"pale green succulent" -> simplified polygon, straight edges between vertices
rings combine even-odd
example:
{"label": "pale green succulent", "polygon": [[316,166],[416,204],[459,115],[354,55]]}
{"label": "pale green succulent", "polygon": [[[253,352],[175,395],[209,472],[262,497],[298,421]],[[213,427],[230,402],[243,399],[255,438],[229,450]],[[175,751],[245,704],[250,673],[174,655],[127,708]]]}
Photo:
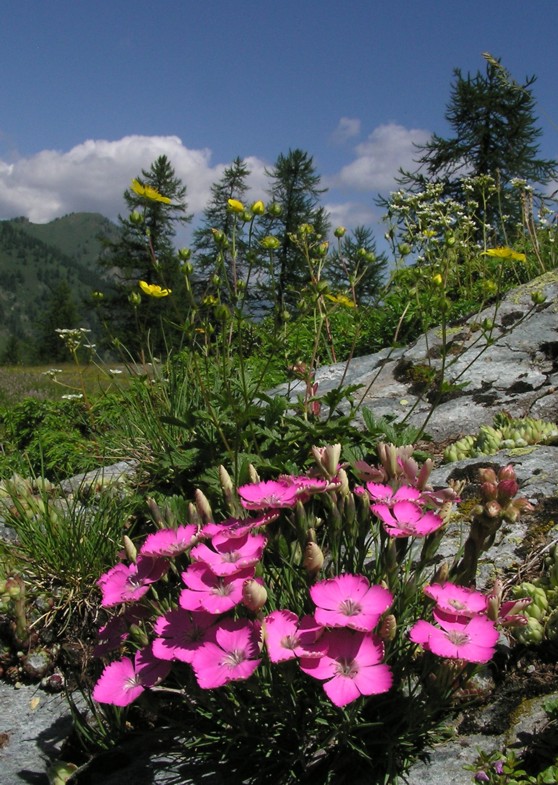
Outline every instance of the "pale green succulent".
{"label": "pale green succulent", "polygon": [[537,444],[558,444],[558,424],[528,417],[523,419],[514,419],[502,414],[495,417],[493,425],[481,425],[477,435],[468,435],[446,448],[444,452],[444,461],[449,462],[459,461],[468,458],[494,454],[500,450],[519,448]]}

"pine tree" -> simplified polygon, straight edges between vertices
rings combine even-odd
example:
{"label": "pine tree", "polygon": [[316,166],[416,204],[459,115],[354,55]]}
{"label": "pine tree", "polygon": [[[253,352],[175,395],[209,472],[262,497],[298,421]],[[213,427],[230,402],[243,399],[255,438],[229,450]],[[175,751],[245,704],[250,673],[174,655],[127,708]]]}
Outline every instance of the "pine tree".
{"label": "pine tree", "polygon": [[[180,295],[180,264],[173,245],[177,225],[188,223],[193,217],[187,213],[186,188],[177,176],[168,158],[162,154],[153,162],[149,170],[143,170],[123,195],[128,211],[127,217],[118,216],[119,236],[115,239],[105,239],[103,253],[99,261],[100,266],[109,270],[113,281],[112,290],[107,293],[102,305],[103,316],[110,326],[111,332],[132,351],[137,350],[143,337],[138,335],[137,321],[129,302],[130,294],[139,292],[137,284],[140,280],[172,289],[175,302]],[[146,300],[141,307],[141,322],[145,331],[149,334],[152,348],[156,351],[163,349],[163,338],[160,327],[161,304],[157,301]]]}
{"label": "pine tree", "polygon": [[262,222],[262,235],[274,235],[279,241],[279,246],[274,254],[275,266],[273,273],[273,291],[271,295],[277,314],[281,314],[286,308],[295,306],[301,290],[309,278],[305,258],[292,238],[301,224],[308,224],[312,226],[316,236],[326,238],[329,227],[329,222],[324,208],[319,205],[320,196],[328,189],[320,189],[320,177],[316,172],[313,158],[306,152],[299,149],[290,150],[287,155],[280,154],[272,170],[265,170],[272,182],[269,195],[279,214]]}
{"label": "pine tree", "polygon": [[[228,293],[234,285],[234,279],[242,275],[246,260],[246,246],[243,222],[237,220],[228,208],[228,200],[233,198],[243,203],[248,187],[246,181],[250,173],[247,164],[238,156],[224,171],[221,179],[211,187],[211,198],[204,211],[200,227],[195,230],[193,242],[195,286],[199,289],[206,289],[208,280],[213,273],[221,275],[223,271],[219,265],[220,251],[224,264],[225,272],[229,280],[221,284],[221,299],[226,301]],[[214,232],[220,232],[224,238],[230,238],[235,221],[235,249],[240,267],[233,269],[232,247],[217,246]]]}
{"label": "pine tree", "polygon": [[67,281],[62,279],[51,291],[49,296],[45,303],[44,309],[38,320],[35,348],[36,360],[45,362],[68,361],[70,356],[64,343],[56,331],[58,329],[77,328],[79,321],[78,308],[73,296],[72,291]]}
{"label": "pine tree", "polygon": [[377,300],[380,294],[388,261],[385,253],[377,254],[375,241],[372,229],[364,226],[357,226],[352,232],[352,236],[348,235],[343,236],[338,249],[329,256],[325,268],[325,278],[335,287],[339,289],[348,290],[355,299],[357,304],[370,304]]}
{"label": "pine tree", "polygon": [[498,228],[502,213],[509,215],[504,221],[504,228],[514,227],[518,220],[518,210],[510,196],[512,179],[523,179],[533,186],[544,185],[558,175],[557,161],[540,158],[538,141],[542,132],[536,124],[535,101],[532,90],[536,76],[527,77],[522,85],[514,81],[498,60],[486,54],[486,72],[464,77],[460,69],[456,69],[445,117],[454,132],[448,139],[434,134],[426,144],[418,146],[421,155],[415,160],[419,165],[415,173],[402,172],[401,184],[415,188],[423,188],[427,182],[442,182],[446,195],[462,203],[467,197],[463,190],[463,180],[488,176],[496,180],[500,193],[493,193],[484,206],[480,199],[480,218],[486,223]]}

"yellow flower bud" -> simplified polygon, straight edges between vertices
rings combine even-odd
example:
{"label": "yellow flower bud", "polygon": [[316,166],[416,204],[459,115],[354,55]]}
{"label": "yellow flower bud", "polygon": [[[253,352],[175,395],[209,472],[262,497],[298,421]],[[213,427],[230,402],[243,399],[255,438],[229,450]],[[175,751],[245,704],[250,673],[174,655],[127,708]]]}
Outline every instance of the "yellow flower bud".
{"label": "yellow flower bud", "polygon": [[259,216],[263,215],[265,211],[265,206],[263,201],[261,200],[256,200],[251,206],[251,211],[254,215],[258,215]]}
{"label": "yellow flower bud", "polygon": [[244,212],[244,206],[242,202],[236,199],[231,198],[227,200],[228,208],[231,212],[240,214]]}
{"label": "yellow flower bud", "polygon": [[334,236],[339,239],[343,237],[344,236],[346,232],[346,228],[343,226],[339,226],[335,229],[334,234]]}
{"label": "yellow flower bud", "polygon": [[441,274],[437,273],[439,274],[435,274],[432,278],[433,283],[434,283],[437,285],[442,285],[443,281]]}

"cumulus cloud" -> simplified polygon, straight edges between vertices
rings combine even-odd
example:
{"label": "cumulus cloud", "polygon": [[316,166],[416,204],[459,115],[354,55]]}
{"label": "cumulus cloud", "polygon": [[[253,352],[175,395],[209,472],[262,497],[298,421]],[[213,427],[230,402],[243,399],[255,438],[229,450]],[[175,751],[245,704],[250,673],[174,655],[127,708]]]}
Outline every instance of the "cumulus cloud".
{"label": "cumulus cloud", "polygon": [[[195,213],[203,211],[209,196],[211,184],[221,177],[226,164],[211,165],[211,152],[208,148],[197,150],[187,148],[178,136],[149,136],[131,135],[115,141],[99,140],[88,140],[66,152],[54,150],[45,150],[26,158],[20,158],[12,163],[0,162],[0,216],[7,218],[23,215],[33,222],[43,223],[70,212],[83,211],[99,212],[113,219],[124,209],[122,193],[142,169],[147,169],[158,156],[167,155],[177,175],[187,185],[189,209]],[[264,164],[256,158],[249,158],[248,163],[252,173],[250,184],[257,189],[263,181]]]}
{"label": "cumulus cloud", "polygon": [[353,229],[357,226],[364,226],[376,225],[379,220],[378,214],[370,207],[364,204],[351,201],[346,202],[332,203],[325,204],[325,208],[329,216],[330,223],[332,230],[339,226],[343,226],[349,229]]}
{"label": "cumulus cloud", "polygon": [[399,168],[413,169],[417,151],[413,144],[424,144],[432,134],[425,129],[409,129],[394,123],[377,126],[365,141],[355,147],[356,157],[353,162],[343,167],[336,178],[336,186],[364,191],[385,191],[394,187]]}
{"label": "cumulus cloud", "polygon": [[342,117],[339,121],[338,125],[332,136],[332,141],[338,144],[342,144],[349,140],[359,136],[361,129],[361,121],[357,118]]}

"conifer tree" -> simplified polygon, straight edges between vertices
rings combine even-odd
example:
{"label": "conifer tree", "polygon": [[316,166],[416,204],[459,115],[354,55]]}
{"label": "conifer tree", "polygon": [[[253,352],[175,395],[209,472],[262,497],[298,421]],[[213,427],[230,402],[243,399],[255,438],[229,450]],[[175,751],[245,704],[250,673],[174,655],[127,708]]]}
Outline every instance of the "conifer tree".
{"label": "conifer tree", "polygon": [[[180,263],[173,245],[177,225],[188,223],[193,217],[187,213],[186,189],[167,157],[163,154],[153,162],[148,170],[143,169],[141,173],[123,195],[129,214],[118,218],[119,233],[117,238],[104,240],[104,250],[99,262],[100,266],[110,271],[113,283],[112,290],[107,293],[102,305],[105,320],[109,323],[112,333],[131,350],[137,349],[139,340],[136,317],[129,303],[130,295],[139,293],[138,284],[140,280],[172,289],[176,304],[181,292],[181,280]],[[145,332],[149,333],[152,347],[156,352],[164,348],[160,327],[161,303],[147,298],[142,304],[141,319]]]}
{"label": "conifer tree", "polygon": [[286,308],[295,306],[301,290],[309,277],[305,259],[299,248],[292,239],[300,225],[307,224],[312,226],[316,237],[326,238],[329,226],[326,211],[319,204],[320,196],[328,190],[320,188],[320,176],[317,174],[312,156],[300,149],[289,150],[287,155],[279,154],[273,169],[265,171],[271,181],[269,195],[275,210],[271,210],[267,219],[262,222],[261,236],[272,234],[279,240],[279,246],[274,254],[275,270],[268,280],[274,286],[271,295],[277,314],[281,314]]}
{"label": "conifer tree", "polygon": [[336,288],[346,290],[355,298],[357,304],[370,304],[377,300],[381,291],[384,276],[387,266],[387,256],[383,253],[377,254],[375,241],[372,229],[365,226],[357,226],[352,231],[352,235],[346,234],[342,237],[339,248],[329,255],[325,266],[324,277]]}
{"label": "conifer tree", "polygon": [[517,201],[509,197],[513,179],[521,179],[536,187],[547,183],[558,175],[558,162],[539,157],[539,141],[541,134],[535,114],[535,100],[532,89],[537,77],[527,77],[522,85],[515,82],[497,59],[485,53],[486,71],[464,77],[460,69],[456,69],[445,116],[453,132],[447,139],[435,133],[426,144],[419,146],[418,169],[412,173],[402,172],[401,183],[414,189],[422,189],[427,182],[443,182],[445,194],[461,203],[471,196],[464,193],[463,179],[479,178],[479,189],[485,187],[482,178],[487,175],[495,180],[499,191],[491,194],[486,202],[479,195],[479,218],[497,231],[513,228],[519,220]]}
{"label": "conifer tree", "polygon": [[[229,167],[225,168],[221,179],[211,186],[211,198],[204,211],[200,227],[194,231],[193,241],[195,286],[199,289],[206,288],[208,279],[215,273],[218,277],[224,273],[229,277],[228,285],[221,281],[221,298],[226,300],[235,276],[241,276],[246,262],[246,245],[243,221],[238,221],[228,208],[228,200],[233,199],[243,202],[248,188],[246,181],[250,173],[247,165],[240,157],[236,157]],[[233,271],[232,248],[224,243],[219,244],[216,240],[216,233],[224,238],[230,238],[235,221],[235,249],[240,267]],[[218,263],[220,255],[224,263],[224,272]]]}

